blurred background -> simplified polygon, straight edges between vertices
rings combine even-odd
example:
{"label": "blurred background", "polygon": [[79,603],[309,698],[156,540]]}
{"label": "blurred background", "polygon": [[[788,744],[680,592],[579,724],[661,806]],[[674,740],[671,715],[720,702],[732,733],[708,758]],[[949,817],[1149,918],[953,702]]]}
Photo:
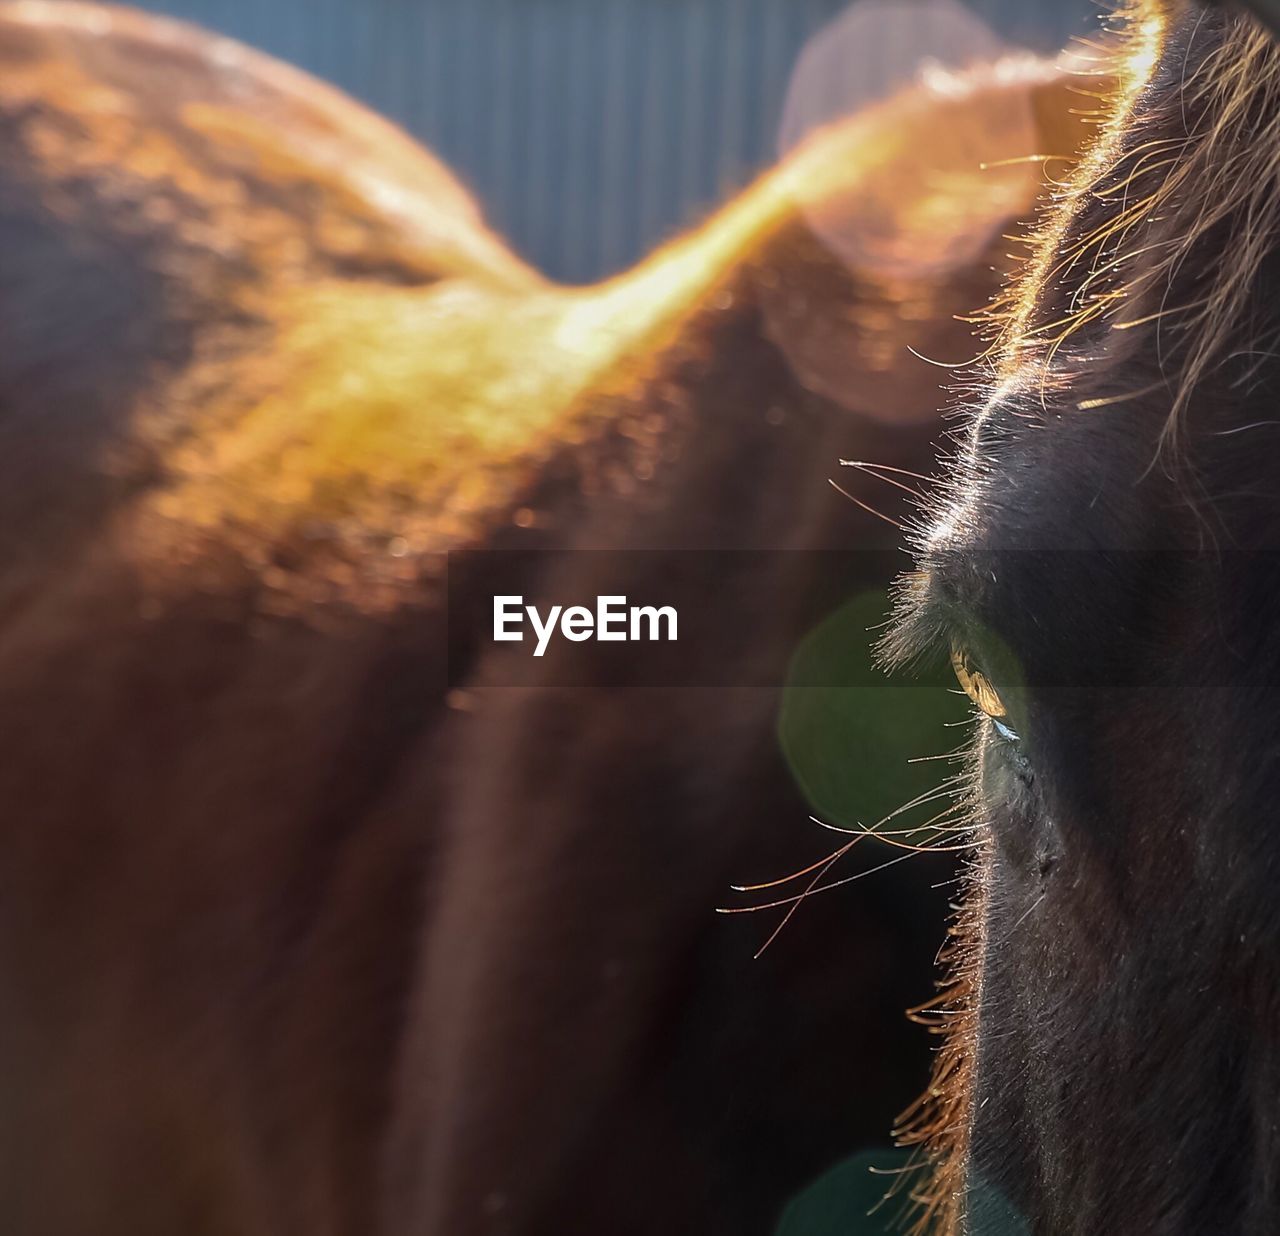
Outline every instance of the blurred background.
{"label": "blurred background", "polygon": [[[521,257],[555,281],[585,285],[619,274],[723,204],[815,131],[911,84],[926,65],[961,68],[1021,50],[1050,56],[1097,22],[1093,0],[477,0],[142,0],[141,8],[192,21],[266,51],[328,80],[406,128],[443,161],[476,196],[490,225]],[[813,629],[796,652],[797,676],[810,685],[782,692],[775,742],[800,801],[778,797],[758,805],[762,829],[821,851],[822,837],[805,838],[804,806],[828,823],[852,829],[923,795],[914,823],[936,812],[937,764],[908,765],[909,754],[933,755],[954,744],[966,711],[944,676],[909,685],[852,687],[870,662],[873,636],[889,605],[883,585],[868,590]],[[871,1128],[916,1091],[927,1063],[924,1041],[895,1030],[902,1006],[928,992],[926,961],[937,941],[952,868],[940,861],[848,890],[849,901],[817,908],[764,965],[800,975],[832,941],[852,939],[885,970],[862,984],[896,1052],[874,1062],[887,1096],[872,1095],[855,1062],[838,1086],[876,1113]],[[828,973],[807,981],[804,1011],[748,1001],[747,990],[772,991],[767,968],[749,980],[739,968],[777,921],[714,923],[717,960],[687,999],[683,1017],[699,1006],[748,1009],[759,1051],[795,1090],[791,1117],[818,1114],[803,1071],[788,1054],[789,1030],[768,1027],[770,1016],[797,1021],[804,1040],[825,1015],[835,1035],[858,1006],[857,995],[832,992]],[[902,1205],[878,1206],[887,1178],[868,1174],[869,1165],[892,1172],[903,1158],[885,1148],[887,1124],[877,1147],[846,1143],[850,1155],[797,1194],[781,1218],[780,1236],[850,1236],[896,1229]],[[736,1077],[700,1072],[685,1085],[725,1112],[725,1130],[748,1126]],[[837,1159],[815,1122],[812,1148],[797,1152],[799,1162]],[[768,1129],[782,1108],[760,1099],[761,1120]],[[850,1020],[851,1045],[877,1041]],[[781,1172],[773,1138],[762,1162]],[[735,1046],[730,1057],[738,1067],[754,1057]],[[888,850],[861,861],[863,869],[878,867]],[[711,1012],[712,1037],[726,1032]]]}
{"label": "blurred background", "polygon": [[[334,1043],[363,1042],[346,1024],[370,1013],[325,968],[348,951],[362,981],[375,960],[405,1053],[405,1196],[438,1218],[432,1236],[652,1236],[865,1236],[890,1230],[903,1207],[879,1208],[895,1118],[927,1084],[933,1040],[903,1012],[930,999],[957,868],[952,850],[920,858],[874,840],[838,867],[837,879],[874,877],[806,905],[760,959],[753,957],[842,838],[817,826],[921,829],[952,804],[945,754],[962,745],[968,708],[947,669],[888,682],[872,664],[918,483],[935,468],[950,383],[976,350],[969,314],[989,301],[1044,182],[1045,156],[1068,157],[1073,144],[1036,128],[1049,112],[1079,112],[1078,92],[1035,108],[1032,87],[999,77],[967,100],[930,77],[930,108],[869,108],[936,66],[958,69],[1022,52],[1049,56],[1097,23],[1095,0],[146,0],[139,6],[214,30],[325,78],[409,131],[470,189],[497,238],[475,243],[491,264],[430,266],[433,210],[451,220],[446,179],[389,145],[410,187],[408,221],[368,207],[328,250],[314,239],[363,189],[341,178],[360,153],[237,79],[236,58],[207,48],[208,76],[146,92],[129,57],[85,62],[143,100],[140,134],[185,132],[182,109],[211,89],[228,114],[258,106],[252,125],[190,144],[244,191],[187,245],[194,268],[224,276],[243,246],[257,304],[290,327],[219,339],[203,304],[172,326],[175,279],[152,323],[133,302],[83,325],[84,287],[133,288],[136,236],[204,211],[162,161],[98,158],[67,221],[21,181],[28,145],[0,164],[0,218],[41,241],[13,278],[24,323],[44,304],[69,339],[93,338],[159,408],[198,399],[166,385],[211,336],[227,422],[258,412],[260,366],[281,365],[281,425],[344,428],[334,473],[366,483],[356,444],[366,388],[391,409],[388,460],[410,456],[422,425],[450,430],[422,440],[462,474],[486,462],[484,430],[540,420],[507,472],[475,498],[477,549],[528,551],[529,593],[564,601],[550,547],[656,550],[655,589],[691,549],[849,551],[859,569],[836,578],[820,555],[763,554],[751,572],[713,556],[695,586],[727,593],[745,618],[731,640],[680,641],[691,657],[758,656],[789,671],[766,689],[567,693],[550,669],[521,694],[466,628],[406,604],[386,631],[363,622],[393,652],[334,696],[332,727],[370,723],[332,784],[369,786],[370,819],[346,808],[318,844],[259,794],[249,803],[299,845],[295,892],[311,893],[317,865],[349,873],[345,838],[394,838],[368,867],[367,936],[318,937],[316,991],[334,997]],[[84,388],[125,421],[136,398],[81,372],[79,354],[24,387],[40,421],[65,376],[79,416]],[[342,521],[378,570],[423,529],[380,519],[358,484]],[[398,809],[381,816],[381,726],[426,734]],[[303,984],[303,1051],[285,1029],[259,1035],[269,1077],[306,1064],[315,994]],[[410,886],[432,906],[411,946],[383,903],[387,887]],[[258,194],[305,259],[291,264],[253,246]],[[271,638],[337,664],[325,634],[283,612]],[[359,1099],[373,1052],[336,1050],[335,1093]],[[440,692],[421,669],[460,630],[462,673]],[[874,126],[788,158],[816,129],[868,109]],[[327,1177],[300,1151],[298,1178],[271,1174],[286,1198]],[[722,208],[672,262],[643,259]],[[873,460],[882,470],[835,491],[842,458]],[[268,1127],[292,1157],[305,1123],[286,1112]],[[418,264],[359,262],[371,234]],[[193,711],[184,680],[175,676],[155,713]],[[238,762],[244,718],[216,702]],[[502,252],[503,244],[571,293],[545,288]],[[34,115],[15,70],[14,134]],[[283,692],[278,734],[311,709]],[[176,878],[198,874],[198,855],[164,853]],[[106,237],[102,270],[82,258],[84,234]],[[138,725],[126,691],[105,732]],[[204,656],[199,639],[175,624],[171,647]],[[234,1019],[236,987],[213,986],[214,1005]],[[229,812],[255,854],[257,816]],[[287,950],[272,978],[309,973]],[[236,881],[214,890],[238,923]],[[218,731],[189,726],[197,757]],[[778,897],[762,914],[714,915]],[[83,104],[70,133],[102,120]],[[783,162],[762,193],[743,187]],[[278,554],[300,578],[312,560]],[[272,171],[297,178],[278,200]],[[70,252],[65,285],[46,274]],[[204,818],[201,783],[182,783]],[[268,451],[257,484],[282,465]],[[112,1137],[91,1145],[109,1163]]]}
{"label": "blurred background", "polygon": [[558,281],[589,283],[624,269],[743,186],[816,123],[843,115],[911,80],[923,59],[963,65],[1008,47],[1052,54],[1097,21],[1095,0],[735,0],[269,0],[144,0],[138,7],[194,21],[296,64],[341,87],[419,137],[479,198],[494,229],[533,265]]}

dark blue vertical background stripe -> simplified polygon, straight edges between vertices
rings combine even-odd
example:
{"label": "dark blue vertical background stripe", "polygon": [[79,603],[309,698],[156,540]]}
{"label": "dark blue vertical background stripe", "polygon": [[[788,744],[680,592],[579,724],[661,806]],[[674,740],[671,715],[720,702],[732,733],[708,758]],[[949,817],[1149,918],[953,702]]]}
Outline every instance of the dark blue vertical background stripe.
{"label": "dark blue vertical background stripe", "polygon": [[[792,65],[807,39],[848,6],[850,0],[139,0],[140,6],[195,21],[257,46],[328,79],[408,128],[443,158],[477,194],[495,228],[533,263],[562,281],[591,281],[623,268],[774,162],[779,121]],[[968,7],[1009,41],[1042,51],[1054,50],[1097,20],[1095,0],[968,0]]]}

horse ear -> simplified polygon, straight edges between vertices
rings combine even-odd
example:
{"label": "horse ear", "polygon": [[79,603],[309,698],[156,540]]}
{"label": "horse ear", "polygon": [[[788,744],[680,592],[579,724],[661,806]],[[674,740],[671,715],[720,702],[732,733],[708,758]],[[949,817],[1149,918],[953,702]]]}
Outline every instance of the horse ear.
{"label": "horse ear", "polygon": [[936,368],[933,381],[924,380],[928,359],[951,366],[973,358],[981,345],[955,329],[954,317],[979,311],[1018,263],[1018,238],[1097,135],[1116,84],[1104,61],[1042,60],[1023,55],[962,73],[927,71],[916,87],[818,133],[793,155],[786,178],[794,205],[792,218],[769,245],[768,276],[759,281],[768,332],[805,386],[875,419],[909,421],[935,416],[948,373]]}

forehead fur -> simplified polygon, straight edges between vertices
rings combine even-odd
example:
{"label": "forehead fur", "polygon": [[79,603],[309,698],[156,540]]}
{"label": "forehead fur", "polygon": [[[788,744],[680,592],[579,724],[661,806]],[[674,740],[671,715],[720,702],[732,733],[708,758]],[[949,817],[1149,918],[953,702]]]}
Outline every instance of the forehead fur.
{"label": "forehead fur", "polygon": [[1262,262],[1273,249],[1280,220],[1280,53],[1270,35],[1246,17],[1165,0],[1148,0],[1123,8],[1116,17],[1121,53],[1103,109],[1105,117],[1095,149],[1065,185],[1035,239],[1028,267],[995,312],[1000,329],[995,361],[1002,381],[1047,379],[1062,346],[1083,339],[1094,350],[1120,345],[1119,332],[1160,333],[1161,379],[1170,400],[1166,437],[1173,436],[1192,391],[1228,356],[1267,350],[1276,319],[1256,313],[1251,298]]}

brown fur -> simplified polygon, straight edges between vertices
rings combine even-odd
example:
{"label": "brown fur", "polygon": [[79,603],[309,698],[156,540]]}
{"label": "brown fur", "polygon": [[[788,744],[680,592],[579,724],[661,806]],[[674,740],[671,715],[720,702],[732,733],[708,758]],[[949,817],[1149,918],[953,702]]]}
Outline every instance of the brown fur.
{"label": "brown fur", "polygon": [[[776,752],[772,695],[683,692],[488,691],[501,666],[443,614],[444,551],[477,546],[685,549],[873,545],[887,534],[824,485],[841,454],[915,464],[930,428],[894,432],[858,416],[859,401],[929,407],[946,374],[903,353],[902,316],[936,360],[963,361],[973,342],[953,316],[989,294],[1000,241],[957,272],[892,282],[838,264],[808,228],[800,199],[854,211],[934,193],[927,137],[1030,91],[1049,155],[1075,151],[1071,74],[1032,63],[901,98],[824,135],[692,234],[601,288],[553,288],[504,250],[449,174],[395,131],[316,83],[224,42],[118,9],[29,3],[0,7],[0,690],[1,902],[0,1205],[12,1233],[449,1232],[768,1230],[780,1199],[877,1124],[904,1069],[893,939],[892,903],[916,896],[912,880],[845,903],[784,961],[747,969],[748,946],[708,913],[743,868],[793,866],[801,805]],[[747,660],[791,646],[831,599],[794,575],[746,581]],[[989,211],[993,228],[1032,210],[1041,176],[991,182],[969,166],[948,181],[956,213]],[[837,402],[813,393],[793,324],[821,311],[853,394]],[[820,996],[834,1005],[817,1028],[792,1013]]]}

